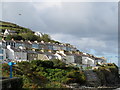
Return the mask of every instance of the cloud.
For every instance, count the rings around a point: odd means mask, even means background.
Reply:
[[[59,2],[62,0],[57,0],[57,2],[52,2],[51,0],[51,2],[48,0],[46,0],[42,2],[37,3],[39,2],[33,2],[33,6],[39,11],[45,10],[46,9],[55,7],[60,8],[62,8],[62,2]]]
[[[104,54],[109,55],[107,54],[111,55],[109,54],[114,54],[114,55],[118,53],[118,47],[117,49],[118,45],[116,41],[112,42],[114,41],[110,41],[100,40],[93,38],[89,38],[83,37],[85,38],[79,38],[75,36],[67,34],[51,34],[52,38],[56,38],[56,40],[58,40],[64,43],[70,43],[75,46],[81,51],[91,53],[91,50],[95,50],[95,53],[93,53],[99,56],[102,55],[100,56],[104,55],[102,56],[106,55]]]
[[[117,53],[118,48],[118,25],[117,21],[118,17],[117,8],[117,3],[109,2],[100,3],[96,2],[69,2],[46,2],[24,3],[17,3],[13,2],[15,3],[3,3],[3,16],[2,20],[7,21],[8,21],[24,26],[31,29],[35,31],[39,31],[41,32],[50,34],[54,39],[65,43],[70,43],[78,47],[79,50],[86,52],[90,52],[91,48],[95,50],[97,55],[102,55],[106,53]],[[18,14],[21,13],[21,16]]]

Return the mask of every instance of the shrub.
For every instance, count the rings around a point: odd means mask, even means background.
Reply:
[[[27,62],[25,61],[17,63],[17,65],[13,66],[13,72],[14,76],[21,77],[23,81],[23,87],[26,88],[44,87],[54,87],[52,88],[56,87],[57,88],[62,87],[62,84],[65,83],[80,83],[80,84],[84,83],[86,79],[84,73],[80,71],[73,67],[67,67],[66,69],[65,64],[65,63],[62,62],[58,60],[52,61],[44,61],[38,60],[34,60],[30,62]],[[5,69],[8,74],[9,69],[9,66],[7,64],[3,64],[4,68],[3,70],[5,74]],[[51,85],[54,84],[56,85]]]
[[[30,64],[42,67],[52,68],[53,67],[53,63],[54,62],[50,61],[45,60],[47,61],[38,60],[34,60],[30,62],[32,63]]]
[[[23,36],[17,35],[8,35],[6,38],[6,40],[11,40],[13,38],[15,40],[23,40],[25,39],[21,37]]]
[[[4,63],[3,65],[2,63],[2,76],[6,76],[4,77],[9,76],[10,70],[9,71],[10,68],[8,64]]]
[[[43,61],[42,67],[43,65],[43,67],[52,68],[54,64],[53,63],[52,61]]]
[[[52,88],[52,90],[54,90],[53,88],[66,88],[60,82],[49,82],[48,84],[46,84],[46,86],[44,87],[49,88],[49,89]],[[57,90],[55,89],[55,90]]]
[[[85,83],[86,79],[84,73],[77,71],[70,71],[72,72],[68,72],[66,76],[67,76],[67,79],[68,77],[70,81],[68,81],[66,82],[78,83],[82,84]],[[70,80],[70,78],[71,78],[71,79]]]
[[[55,60],[52,60],[54,65],[53,66],[53,67],[58,68],[65,68],[66,64],[63,62],[57,59],[53,59]]]

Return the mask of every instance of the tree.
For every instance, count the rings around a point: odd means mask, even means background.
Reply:
[[[41,38],[42,40],[46,42],[50,42],[51,39],[49,35],[47,34],[43,34]]]
[[[18,35],[20,35],[20,36],[26,40],[35,41],[39,38],[39,37],[35,35],[32,33],[23,33]]]
[[[14,40],[23,40],[23,38],[19,35],[15,35],[13,36]]]
[[[13,38],[15,40],[23,40],[25,38],[23,38],[19,35],[8,35],[6,38],[6,40],[11,40]]]
[[[12,35],[8,35],[5,39],[7,40],[11,40],[12,39]]]
[[[53,59],[55,60],[52,60],[54,64],[54,67],[59,68],[64,68],[66,64],[63,62],[57,59]]]

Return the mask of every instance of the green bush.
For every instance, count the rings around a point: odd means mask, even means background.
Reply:
[[[66,66],[67,65],[63,62],[57,59],[54,59],[53,61],[52,59],[53,65],[54,63],[53,67],[58,68],[65,68]]]
[[[34,88],[38,87],[43,88],[41,87],[46,88],[50,87],[52,88],[56,88],[63,87],[62,83],[63,84],[72,83],[80,83],[80,84],[84,83],[86,79],[85,80],[85,76],[83,72],[81,72],[77,69],[73,67],[65,67],[65,63],[62,62],[58,60],[48,61],[36,60],[34,60],[30,62],[25,62],[25,61],[17,63],[17,65],[14,65],[13,68],[13,75],[17,77],[21,77],[23,81],[23,88]],[[6,64],[2,65],[4,66],[3,72],[6,74],[9,70],[9,66]]]
[[[19,40],[25,40],[22,36],[18,35],[8,35],[6,38],[6,40],[12,40],[10,39]]]
[[[50,61],[45,60],[47,61],[37,60],[33,60],[32,62],[31,60],[31,65],[34,65],[42,67],[51,68],[53,67],[53,63],[54,62]]]
[[[52,89],[52,90],[54,90],[53,88],[57,89],[56,88],[65,88],[60,82],[50,82],[46,84],[45,88],[50,88],[48,89],[52,88]]]
[[[8,77],[10,72],[10,68],[8,64],[4,63],[3,65],[2,63],[2,76],[4,77]]]
[[[98,69],[99,70],[95,69],[94,70],[97,74],[100,80],[101,80],[101,84],[104,85],[109,84],[113,81],[109,79],[114,78],[112,76],[116,75],[115,76],[116,78],[119,77],[118,74],[118,69],[116,65],[111,63],[109,63],[104,65],[103,65],[98,68]],[[113,82],[115,81],[114,79]]]
[[[43,61],[42,66],[42,67],[53,68],[53,64],[54,65],[52,61]]]
[[[67,76],[67,79],[68,77],[70,81],[68,81],[66,82],[73,83],[78,83],[82,84],[85,83],[86,79],[84,73],[77,71],[70,71],[72,72],[68,72],[66,76]],[[70,78],[71,78],[71,79],[70,80]]]
[[[39,37],[35,35],[34,34],[34,33],[29,32],[27,33],[20,33],[19,36],[20,36],[25,40],[36,41]]]

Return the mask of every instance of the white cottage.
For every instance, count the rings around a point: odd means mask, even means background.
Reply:
[[[35,32],[34,35],[41,37],[42,37],[43,34],[40,32]]]
[[[5,37],[7,35],[12,35],[17,34],[16,31],[6,29],[4,33]]]
[[[11,48],[11,46],[9,44],[7,47],[7,55],[6,53],[7,57],[8,60],[21,61],[27,61],[27,55],[26,51],[19,49]]]
[[[57,50],[55,54],[53,54],[57,57],[55,58],[61,60],[65,62],[66,58],[66,55],[63,50],[59,50],[58,52]]]
[[[65,59],[66,59],[66,63],[75,63],[75,60],[74,55],[67,55]]]
[[[95,57],[95,63],[98,64],[103,65],[101,64],[106,63],[106,59],[103,57]]]
[[[95,66],[96,64],[95,65],[95,60],[91,58],[86,55],[83,55],[82,58],[82,64],[87,66],[87,65],[91,66]]]

